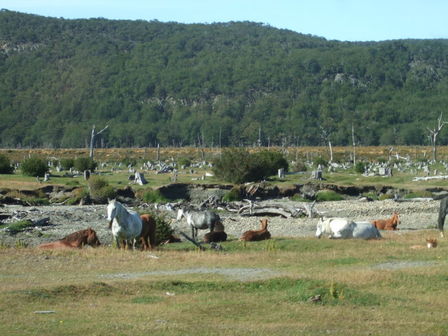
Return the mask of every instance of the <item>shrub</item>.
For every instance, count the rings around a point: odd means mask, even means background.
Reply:
[[[108,183],[103,177],[97,176],[91,176],[88,181],[89,189],[90,196],[93,201],[100,203],[105,203],[108,199],[116,198],[116,191]]]
[[[299,161],[295,162],[295,163],[293,167],[293,170],[296,172],[305,172],[307,171],[307,167],[304,162],[300,161]]]
[[[334,191],[330,190],[322,190],[324,191],[319,191],[316,195],[316,199],[318,202],[327,201],[339,201],[344,199],[341,195]]]
[[[161,194],[159,190],[154,190],[150,188],[146,190],[145,191],[142,198],[144,202],[151,203],[166,203],[169,201],[166,197]]]
[[[121,163],[127,167],[130,166],[132,167],[137,165],[137,160],[134,158],[126,157],[122,159]]]
[[[318,157],[314,159],[313,164],[313,165],[317,167],[318,166],[320,165],[324,167],[328,166],[328,164],[327,160],[326,160],[322,157]]]
[[[74,167],[77,171],[82,172],[86,170],[94,171],[96,169],[97,165],[97,164],[95,161],[88,157],[79,157],[74,160]]]
[[[253,154],[251,154],[244,149],[236,148],[224,150],[220,158],[215,160],[213,170],[217,177],[235,184],[239,184],[247,182],[258,181],[265,179],[269,176],[276,174],[277,170],[280,168],[288,169],[288,164],[285,158],[278,152],[265,151]]]
[[[226,202],[239,201],[242,199],[240,192],[240,189],[234,187],[223,196],[222,200]]]
[[[188,158],[180,158],[178,161],[178,166],[180,166],[189,167],[191,164],[191,160]]]
[[[39,176],[43,177],[48,171],[48,167],[46,161],[38,157],[31,157],[27,159],[26,159],[22,162],[21,169],[23,174],[25,175],[38,177]]]
[[[70,158],[64,158],[60,160],[60,164],[62,169],[65,170],[69,170],[74,167],[74,159]]]
[[[170,220],[165,217],[165,216],[161,214],[157,214],[156,216],[155,214],[156,226],[156,245],[158,245],[162,242],[166,241],[167,240],[172,236],[174,231],[171,227],[170,224]]]
[[[263,178],[273,175],[277,174],[278,169],[283,168],[287,172],[289,167],[287,161],[280,152],[267,151],[262,151],[251,155],[255,161],[256,165],[263,175]]]
[[[2,154],[0,154],[0,174],[12,174],[14,170],[14,169],[11,165],[11,163],[8,157]]]
[[[358,161],[355,166],[355,172],[362,174],[364,173],[366,168],[366,164],[363,162]]]

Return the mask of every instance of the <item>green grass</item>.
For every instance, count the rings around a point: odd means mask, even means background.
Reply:
[[[17,221],[12,223],[0,225],[0,226],[1,229],[5,229],[11,233],[14,234],[24,230],[30,227],[33,227],[34,225],[32,221],[30,220],[20,220],[22,221]]]

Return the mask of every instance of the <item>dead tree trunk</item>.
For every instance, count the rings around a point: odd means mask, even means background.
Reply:
[[[93,160],[94,154],[95,140],[96,136],[100,134],[105,131],[108,127],[108,125],[105,126],[101,131],[97,132],[95,130],[95,125],[93,125],[91,133],[90,146],[90,153],[89,158]]]
[[[438,119],[437,125],[433,129],[427,128],[430,134],[429,136],[432,147],[432,157],[433,161],[436,161],[437,157],[437,151],[436,144],[437,138],[442,129],[444,125],[448,123],[448,122],[442,120],[443,115],[441,113]]]

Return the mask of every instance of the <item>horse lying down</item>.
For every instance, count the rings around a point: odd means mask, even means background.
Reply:
[[[81,248],[86,245],[93,246],[91,247],[96,247],[101,245],[96,233],[93,229],[89,228],[87,229],[78,231],[71,234],[55,242],[46,243],[36,246],[41,249],[48,249]]]
[[[347,239],[351,238],[364,239],[378,239],[382,238],[380,233],[377,228],[373,226],[370,222],[364,221],[360,221],[356,222],[350,219],[344,218],[320,218],[317,224],[316,235],[317,238],[320,238],[323,234],[327,234],[330,239]]]

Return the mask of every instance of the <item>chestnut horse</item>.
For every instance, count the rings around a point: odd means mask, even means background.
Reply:
[[[149,214],[142,214],[140,216],[142,223],[142,227],[140,237],[141,242],[142,246],[142,250],[146,250],[153,249],[156,245],[156,222],[154,218],[154,217]]]
[[[91,228],[86,229],[78,231],[71,234],[57,241],[49,243],[42,244],[37,247],[43,249],[64,248],[81,248],[85,245],[89,245],[93,247],[96,247],[100,245],[100,242],[95,231]]]
[[[374,220],[371,222],[377,229],[382,230],[398,230],[397,227],[400,222],[399,219],[399,214],[396,212],[394,212],[391,218],[386,220],[381,220],[383,219],[378,220]]]
[[[272,238],[270,233],[267,229],[268,221],[267,219],[262,219],[261,221],[260,219],[261,226],[260,230],[252,230],[244,232],[241,237],[240,240],[245,241],[259,241],[268,239]]]

